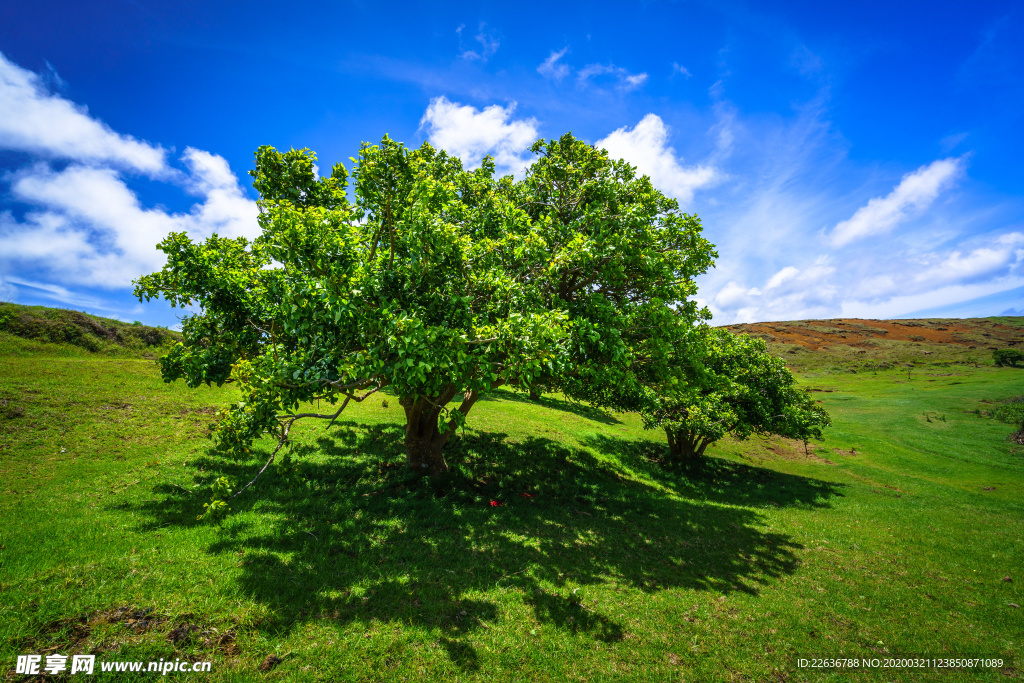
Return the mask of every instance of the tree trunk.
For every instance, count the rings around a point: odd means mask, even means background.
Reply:
[[[407,465],[412,470],[435,478],[448,472],[449,468],[443,454],[444,447],[456,430],[455,420],[450,421],[444,430],[439,429],[438,420],[442,409],[458,391],[453,385],[448,385],[439,396],[401,397],[400,402],[406,413],[405,442],[407,454]],[[457,410],[466,415],[479,397],[478,392],[470,391],[465,393],[463,400]]]
[[[709,442],[696,435],[692,435],[680,430],[676,430],[666,427],[665,429],[668,439],[669,451],[671,459],[677,462],[692,463],[697,462],[702,456]]]
[[[539,401],[542,395],[539,389],[532,385],[529,388],[529,398],[535,401]]]

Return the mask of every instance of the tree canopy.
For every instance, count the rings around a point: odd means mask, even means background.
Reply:
[[[1017,367],[1017,362],[1024,362],[1024,352],[1016,349],[998,349],[993,352],[993,359],[994,363],[997,367],[1004,366]]]
[[[766,435],[772,434],[803,440],[822,437],[821,428],[832,424],[827,412],[815,403],[808,393],[797,388],[793,377],[782,360],[770,354],[764,341],[744,335],[734,335],[725,330],[706,327],[702,329],[703,343],[698,346],[703,355],[697,363],[674,363],[674,374],[667,376],[658,387],[658,395],[652,407],[644,411],[643,417],[646,429],[661,428],[666,431],[671,459],[678,461],[694,461],[703,455],[706,448],[728,434],[742,440],[753,434]]]
[[[200,383],[238,382],[243,397],[217,424],[215,436],[220,450],[243,453],[264,433],[276,435],[280,449],[296,419],[336,419],[350,401],[360,401],[385,388],[397,395],[406,415],[405,442],[409,467],[435,476],[448,470],[442,450],[483,392],[505,385],[524,389],[540,382],[597,405],[633,410],[650,401],[651,376],[666,372],[673,354],[689,353],[695,322],[708,316],[692,300],[695,276],[709,268],[715,255],[696,217],[687,215],[625,162],[609,160],[607,153],[568,136],[534,144],[535,161],[522,181],[495,177],[494,161],[486,157],[475,171],[426,144],[412,151],[386,137],[377,145],[364,144],[354,162],[350,200],[348,171],[339,163],[328,176],[318,177],[312,151],[259,148],[253,172],[262,234],[252,241],[214,236],[199,244],[176,232],[158,246],[168,255],[164,269],[135,281],[139,299],[161,297],[193,311],[182,324],[183,342],[160,362],[164,379]],[[332,406],[325,412],[300,412],[300,407],[316,400]]]

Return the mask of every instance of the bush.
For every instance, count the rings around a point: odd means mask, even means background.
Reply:
[[[993,359],[996,366],[1008,366],[1017,367],[1017,363],[1024,361],[1024,352],[1016,349],[998,349],[993,352]]]
[[[992,417],[1008,424],[1020,425],[1024,430],[1024,396],[1018,396],[1009,399],[992,411]]]

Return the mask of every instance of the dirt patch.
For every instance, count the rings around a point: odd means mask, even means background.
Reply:
[[[274,655],[268,655],[263,661],[259,667],[260,671],[265,673],[270,671],[284,660]]]
[[[194,615],[187,614],[173,621],[166,616],[156,613],[152,607],[144,608],[122,606],[58,620],[43,625],[35,635],[20,639],[16,645],[21,651],[43,654],[58,652],[62,654],[75,654],[86,652],[97,654],[104,652],[102,644],[94,642],[93,634],[104,626],[119,625],[127,629],[130,639],[153,632],[160,633],[173,623],[165,639],[174,646],[176,652],[186,656],[182,649],[193,649],[212,650],[226,656],[233,656],[239,654],[236,629],[232,628],[223,631],[198,621]]]
[[[193,645],[198,645],[205,649],[212,649],[229,656],[239,654],[239,649],[237,645],[237,632],[233,629],[229,629],[222,632],[215,628],[204,626],[193,621],[195,615],[184,615],[174,628],[167,634],[167,641],[178,647]]]
[[[182,409],[179,413],[180,416],[197,415],[215,415],[218,411],[217,407],[207,406],[201,407],[191,407]]]
[[[7,399],[0,399],[0,416],[6,419],[15,419],[25,417],[25,412],[23,406],[17,405],[12,401]]]
[[[155,615],[153,608],[118,607],[113,609],[96,611],[83,615],[53,621],[42,626],[37,634],[23,639],[18,643],[22,650],[45,654],[59,650],[63,654],[80,652],[96,628],[109,624],[123,624],[135,633],[145,633],[163,622],[163,618]]]
[[[830,319],[811,321],[752,323],[725,326],[729,331],[764,338],[779,344],[797,345],[805,349],[816,350],[841,345],[866,348],[876,347],[878,339],[929,344],[949,344],[967,347],[999,348],[1024,344],[1024,332],[1018,327],[986,319],[943,320],[939,321],[913,320]]]
[[[836,463],[820,456],[816,453],[817,445],[812,443],[805,444],[801,441],[777,438],[775,438],[765,445],[765,450],[773,454],[776,458],[786,460],[794,460],[811,461],[831,465]]]

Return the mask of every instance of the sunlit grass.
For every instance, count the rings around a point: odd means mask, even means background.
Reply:
[[[205,434],[214,409],[234,399],[232,388],[191,390],[161,382],[153,362],[68,353],[46,357],[39,348],[0,358],[0,644],[5,669],[13,669],[16,654],[95,652],[99,660],[212,659],[211,680],[669,680],[879,680],[879,673],[799,671],[796,657],[910,655],[1019,657],[1024,621],[1021,614],[1024,449],[1006,440],[1011,426],[976,414],[983,401],[1019,396],[1024,370],[984,366],[853,373],[820,372],[805,378],[836,421],[825,442],[810,447],[778,440],[720,443],[700,471],[667,467],[662,434],[644,431],[635,415],[607,415],[548,396],[538,404],[508,391],[476,404],[467,429],[446,452],[454,474],[439,484],[408,476],[402,461],[401,406],[389,395],[355,406],[328,432],[320,424],[296,428],[292,455],[307,483],[289,487],[272,471],[234,503],[222,527],[195,521],[217,476],[243,484],[261,467],[269,442],[247,462],[228,461],[208,455]],[[258,667],[272,655],[282,659],[263,674]],[[882,680],[907,680],[911,673],[883,673]],[[943,678],[974,680],[978,675],[952,672]]]

